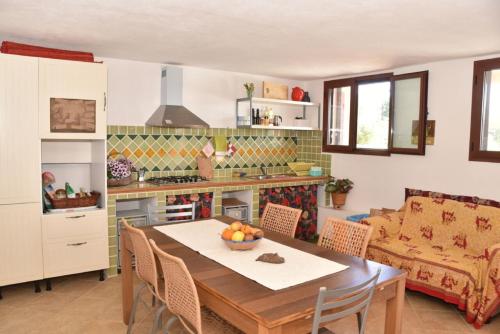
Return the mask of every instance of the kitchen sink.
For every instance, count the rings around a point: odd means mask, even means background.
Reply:
[[[247,178],[252,179],[260,180],[271,179],[282,178],[286,177],[290,177],[290,175],[284,174],[275,174],[271,175],[259,175],[247,176]]]

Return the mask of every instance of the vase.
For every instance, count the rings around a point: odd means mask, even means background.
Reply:
[[[292,92],[291,97],[293,101],[302,101],[302,99],[304,96],[304,91],[299,87],[294,87],[293,89],[292,87]]]
[[[331,194],[332,204],[335,209],[341,209],[344,204],[345,206],[347,193],[334,193],[332,192]]]

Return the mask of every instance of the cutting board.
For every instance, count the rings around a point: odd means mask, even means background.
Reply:
[[[197,159],[199,174],[201,177],[205,177],[208,179],[212,179],[213,177],[213,171],[212,162],[211,158],[204,157],[200,155]]]
[[[273,83],[264,81],[263,84],[263,97],[266,98],[280,99],[287,100],[288,98],[288,86],[286,85]]]

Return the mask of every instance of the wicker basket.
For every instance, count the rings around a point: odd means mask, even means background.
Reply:
[[[109,178],[107,181],[107,185],[110,187],[124,186],[129,185],[132,181],[133,179],[131,174],[129,177],[120,179],[115,179]]]
[[[242,251],[246,250],[250,250],[256,247],[260,242],[261,238],[257,239],[256,239],[249,241],[236,241],[226,240],[222,239],[228,247],[232,250],[238,250]]]
[[[76,198],[64,198],[58,199],[48,197],[54,209],[65,209],[72,208],[85,207],[96,206],[101,194],[95,191],[91,193],[91,197],[86,197],[80,198],[80,194],[76,194]]]

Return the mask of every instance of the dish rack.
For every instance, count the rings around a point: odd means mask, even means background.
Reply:
[[[305,176],[309,175],[309,169],[315,165],[314,163],[302,162],[287,162],[288,165],[292,171],[296,176]]]

